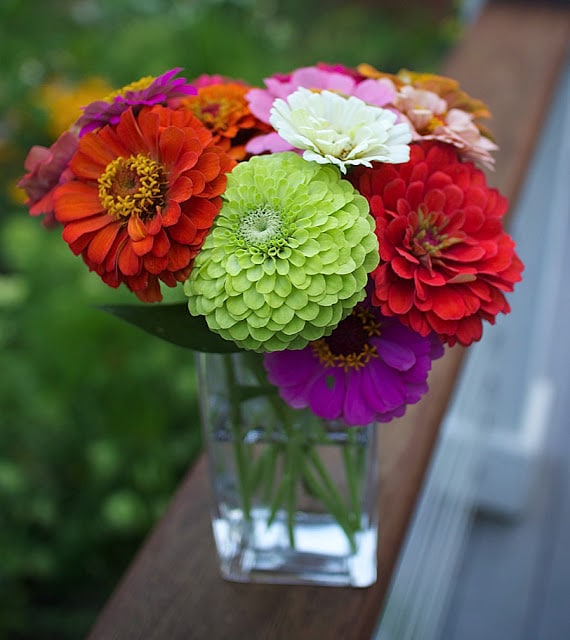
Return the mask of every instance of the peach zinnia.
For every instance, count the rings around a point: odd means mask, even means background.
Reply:
[[[412,144],[410,162],[398,165],[375,165],[373,169],[356,168],[350,180],[369,201],[371,213],[376,220],[376,231],[380,247],[380,266],[371,274],[374,281],[373,304],[378,305],[384,315],[399,317],[402,322],[424,336],[434,330],[445,343],[468,345],[482,336],[482,321],[494,322],[497,313],[510,311],[504,293],[513,289],[514,283],[521,279],[522,264],[515,252],[513,241],[503,229],[502,218],[507,209],[508,202],[498,191],[487,186],[484,174],[470,162],[461,162],[454,147],[440,143]]]
[[[451,144],[457,148],[462,159],[471,161],[486,169],[493,169],[494,159],[491,153],[498,148],[488,127],[481,122],[491,117],[490,111],[482,101],[474,98],[461,89],[457,81],[448,77],[425,73],[417,73],[402,69],[395,75],[382,73],[365,63],[358,67],[359,72],[370,78],[389,79],[398,90],[392,104],[412,126],[414,140],[436,140]]]
[[[211,133],[190,112],[154,106],[143,107],[136,116],[131,108],[123,112],[117,125],[109,125],[80,137],[78,150],[70,162],[71,180],[58,188],[55,197],[55,216],[64,226],[63,237],[75,254],[81,254],[86,264],[110,286],[116,287],[123,283],[144,302],[161,301],[160,281],[171,287],[187,278],[194,260],[222,204],[221,197],[226,185],[226,172],[232,169],[236,163],[213,143]]]

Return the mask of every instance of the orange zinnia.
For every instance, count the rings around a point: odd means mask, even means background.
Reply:
[[[136,116],[131,108],[122,114],[118,125],[109,125],[81,137],[78,149],[70,162],[71,180],[58,188],[55,194],[55,216],[64,226],[63,237],[75,254],[81,254],[86,264],[110,286],[117,287],[122,282],[144,302],[161,301],[160,281],[171,287],[187,278],[194,260],[222,204],[221,197],[226,185],[226,174],[236,163],[215,144],[210,133],[200,121],[187,111],[155,106],[142,108]]]
[[[250,89],[246,84],[228,83],[212,84],[200,87],[196,96],[189,96],[181,99],[181,103],[195,114],[212,133],[215,141],[231,155],[236,160],[243,160],[246,156],[245,144],[254,136],[272,131],[270,126],[262,122],[252,114],[245,96]]]

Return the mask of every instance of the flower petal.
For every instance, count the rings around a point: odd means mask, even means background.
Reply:
[[[103,209],[99,198],[97,190],[90,185],[79,182],[70,182],[60,186],[56,192],[54,200],[56,217],[60,222],[65,223],[82,218],[86,218],[98,213],[102,212]]]

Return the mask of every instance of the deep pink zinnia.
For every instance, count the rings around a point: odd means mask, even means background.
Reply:
[[[159,104],[165,106],[170,99],[190,95],[196,95],[196,88],[183,77],[175,78],[182,68],[174,68],[157,77],[145,77],[122,88],[104,100],[95,101],[84,107],[84,114],[77,120],[76,124],[80,129],[80,136],[88,132],[99,128],[107,124],[117,124],[122,113],[130,107],[152,106]]]
[[[37,145],[32,147],[29,152],[24,165],[27,172],[18,182],[18,186],[25,191],[28,198],[26,202],[31,216],[44,215],[43,224],[47,227],[52,227],[57,225],[54,212],[54,193],[56,188],[73,177],[69,169],[69,162],[77,149],[78,143],[77,134],[68,129],[49,148]]]
[[[320,62],[315,65],[318,69],[326,71],[344,74],[349,76],[358,82],[368,78],[355,69],[342,64],[333,64]]]
[[[214,85],[236,84],[248,86],[246,82],[239,79],[235,79],[218,74],[211,75],[209,74],[202,74],[192,80],[191,83],[197,90],[204,87]]]
[[[416,403],[428,389],[427,378],[432,360],[443,355],[443,343],[433,334],[423,337],[406,327],[395,318],[382,317],[379,310],[365,302],[356,306],[351,315],[342,321],[330,336],[310,343],[303,350],[289,350],[266,353],[263,359],[269,381],[277,386],[282,399],[295,409],[308,408],[316,415],[327,420],[341,419],[348,426],[365,425],[376,421],[387,422],[404,414],[407,405]]]

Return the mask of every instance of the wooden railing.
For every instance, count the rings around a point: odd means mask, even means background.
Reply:
[[[331,639],[368,640],[373,634],[405,534],[462,360],[463,350],[455,346],[435,365],[430,378],[430,393],[401,419],[380,427],[380,526],[378,560],[379,581],[368,589],[240,584],[224,582],[219,576],[209,519],[210,489],[204,457],[200,459],[185,479],[166,512],[141,549],[93,627],[88,640],[242,640],[326,640]],[[562,68],[567,59],[570,36],[570,9],[562,6],[522,3],[489,4],[449,57],[441,72],[458,79],[465,90],[488,103],[494,115],[492,127],[500,147],[496,170],[488,180],[515,202]]]

